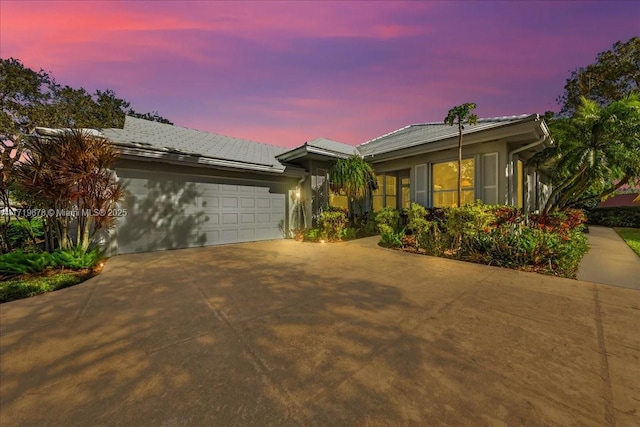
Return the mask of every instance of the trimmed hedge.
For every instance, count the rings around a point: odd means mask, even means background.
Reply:
[[[598,225],[610,227],[623,227],[640,228],[640,207],[632,207],[604,207],[591,209],[586,211],[587,217],[587,224],[594,225]]]

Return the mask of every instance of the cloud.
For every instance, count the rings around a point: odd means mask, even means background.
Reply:
[[[90,90],[112,88],[138,111],[156,111],[180,125],[290,146],[321,135],[355,144],[411,123],[440,120],[449,108],[461,102],[477,102],[480,116],[508,115],[557,109],[555,102],[571,69],[593,62],[597,53],[609,49],[614,42],[636,35],[640,12],[634,2],[530,2],[513,4],[505,2],[185,2],[112,2],[4,1],[0,3],[0,45],[3,58],[14,56],[30,67],[50,71],[59,82]]]

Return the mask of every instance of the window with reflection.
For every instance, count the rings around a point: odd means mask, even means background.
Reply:
[[[432,181],[433,207],[457,207],[458,165],[457,161],[450,162],[437,163],[432,165]],[[461,165],[462,176],[461,195],[461,204],[466,204],[473,203],[475,191],[474,183],[475,171],[475,160],[472,158],[468,159],[463,159]]]

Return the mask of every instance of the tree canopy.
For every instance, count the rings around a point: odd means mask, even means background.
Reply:
[[[24,66],[17,58],[0,59],[0,142],[10,141],[14,143],[30,133],[37,126],[57,128],[98,128],[123,127],[125,114],[160,122],[172,124],[171,122],[154,111],[150,113],[139,113],[131,108],[130,102],[118,97],[112,89],[96,90],[93,94],[82,88],[75,88],[57,83],[53,76],[43,70],[36,71]]]
[[[634,37],[625,42],[621,41],[616,42],[610,50],[598,54],[595,63],[573,70],[565,85],[563,94],[557,100],[561,107],[561,114],[565,116],[571,116],[581,104],[581,96],[604,107],[612,102],[621,100],[633,93],[640,93],[640,37]]]
[[[596,203],[612,194],[625,184],[637,182],[640,176],[640,101],[637,95],[632,95],[622,100],[615,101],[603,107],[595,101],[582,97],[581,103],[570,118],[562,117],[551,120],[549,126],[557,147],[547,149],[532,159],[535,164],[550,172],[554,189],[544,211],[573,207],[581,207]]]
[[[377,181],[375,171],[371,165],[358,155],[355,155],[348,158],[341,158],[334,161],[331,165],[329,171],[332,189],[335,192],[342,192],[347,196],[350,214],[353,220],[355,212],[354,208],[357,201],[367,200],[372,193],[377,189]]]

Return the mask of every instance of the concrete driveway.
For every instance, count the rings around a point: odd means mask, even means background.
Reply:
[[[20,425],[94,426],[271,425],[476,425],[578,425],[585,426],[640,425],[640,292],[393,251],[377,247],[375,238],[337,244],[317,244],[277,241],[114,257],[107,263],[103,274],[81,285],[46,295],[1,305],[0,426]]]

